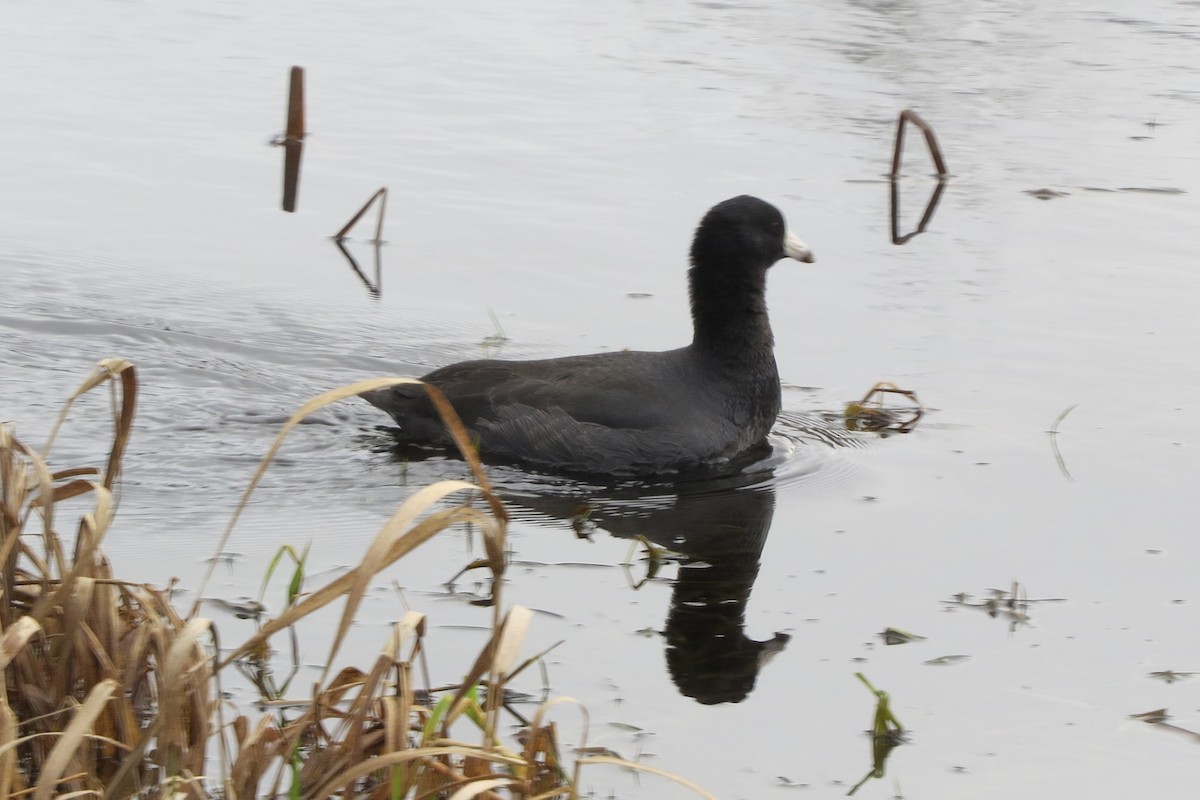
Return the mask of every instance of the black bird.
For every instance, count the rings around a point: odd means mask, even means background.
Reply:
[[[781,393],[765,299],[767,269],[785,256],[810,264],[815,258],[806,244],[787,230],[782,214],[768,202],[744,194],[717,204],[701,220],[691,245],[689,278],[693,333],[691,345],[661,352],[624,351],[529,361],[473,360],[442,367],[421,378],[443,391],[476,441],[482,458],[521,464],[545,471],[592,475],[629,476],[667,475],[720,469],[763,444],[781,408]],[[422,387],[410,384],[363,393],[364,399],[393,416],[405,443],[441,447],[453,446],[443,424]]]

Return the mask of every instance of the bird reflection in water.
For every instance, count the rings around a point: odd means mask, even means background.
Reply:
[[[646,487],[610,490],[589,497],[585,507],[587,528],[600,528],[619,538],[640,538],[681,555],[665,625],[666,659],[670,675],[682,694],[704,704],[735,703],[744,700],[754,688],[760,670],[771,657],[783,649],[791,636],[781,632],[762,642],[745,635],[745,610],[760,568],[760,558],[771,524],[775,506],[775,488],[771,475],[757,474],[657,487],[648,493]],[[510,504],[577,525],[581,517],[579,496],[525,495],[505,498]]]

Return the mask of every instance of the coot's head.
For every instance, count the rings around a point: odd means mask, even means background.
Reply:
[[[787,229],[783,216],[773,205],[755,197],[743,195],[722,202],[710,209],[699,224],[693,241],[691,254],[694,267],[701,270],[718,269],[724,272],[733,269],[752,271],[764,270],[781,259],[788,257],[807,263],[815,261],[812,252],[804,242]]]

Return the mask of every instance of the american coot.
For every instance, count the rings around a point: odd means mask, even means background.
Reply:
[[[720,468],[762,444],[781,408],[781,393],[765,299],[766,269],[785,256],[809,263],[815,259],[806,244],[787,230],[782,214],[767,201],[741,195],[717,204],[701,219],[691,246],[689,280],[694,333],[691,345],[664,352],[625,351],[530,361],[472,360],[439,368],[421,378],[443,391],[476,441],[483,459],[513,462],[552,472],[623,476],[667,475]],[[364,393],[363,398],[393,416],[406,443],[443,447],[452,446],[442,422],[422,388],[412,384]]]

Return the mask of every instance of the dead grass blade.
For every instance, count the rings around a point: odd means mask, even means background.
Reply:
[[[447,527],[460,522],[471,522],[483,528],[494,521],[478,510],[465,507],[459,507],[431,513],[429,517],[394,540],[384,555],[373,560],[366,558],[351,571],[311,593],[279,616],[265,623],[255,635],[240,645],[216,666],[219,671],[234,660],[259,646],[274,634],[291,626],[305,617],[343,596],[348,596],[347,610],[338,631],[329,660],[333,660],[365,589],[355,591],[356,587]],[[478,487],[459,481],[443,481],[426,489],[440,488],[446,494],[458,491],[479,491]],[[390,522],[379,537],[387,535]],[[418,499],[416,495],[407,502]]]
[[[498,765],[516,768],[524,766],[524,762],[520,758],[495,751],[485,752],[475,747],[459,744],[438,742],[435,746],[424,747],[384,754],[363,763],[356,764],[340,773],[330,777],[317,786],[306,796],[317,797],[330,797],[354,782],[370,775],[375,771],[414,762],[419,760],[455,756],[472,757]]]
[[[475,447],[472,443],[470,435],[444,394],[435,386],[418,381],[413,382],[421,383],[447,427],[457,448],[469,467],[473,477],[482,489],[492,514],[500,521],[506,524],[509,520],[509,515],[505,507],[491,487]],[[496,543],[487,544],[488,554],[494,569],[498,567],[502,570],[504,559],[501,542],[499,552],[495,552]]]
[[[479,487],[462,481],[445,480],[421,489],[405,501],[375,538],[361,562],[350,574],[354,579],[347,595],[346,606],[333,643],[327,665],[333,661],[356,614],[373,576],[449,526],[460,521],[472,521],[484,531],[485,542],[491,540],[499,535],[495,521],[472,509],[461,507],[431,518],[425,524],[413,526],[415,519],[451,493],[463,491],[474,493],[480,491]]]
[[[463,710],[468,694],[473,691],[485,673],[490,674],[488,697],[488,726],[485,732],[485,747],[489,747],[494,738],[494,730],[491,726],[502,698],[504,681],[502,675],[506,668],[501,666],[501,661],[508,666],[515,660],[516,652],[523,640],[533,613],[522,606],[514,606],[501,624],[494,629],[493,635],[465,677],[451,702],[442,724],[445,732]]]
[[[717,800],[717,798],[693,782],[667,771],[647,765],[610,756],[597,755],[580,758],[577,763],[581,765],[598,764],[607,764],[649,774],[654,774],[672,781],[691,790],[700,796],[712,800]]]
[[[102,681],[91,689],[84,703],[76,711],[71,721],[61,735],[43,764],[34,795],[34,800],[49,800],[53,793],[65,770],[71,763],[85,736],[91,732],[93,724],[119,686],[116,681],[111,679]]]
[[[581,750],[586,747],[588,741],[590,724],[590,715],[585,706],[577,700],[571,697],[563,696],[548,700],[538,707],[530,726],[534,733],[552,728],[544,719],[551,709],[558,705],[569,704],[573,705],[579,709],[582,719],[582,724],[578,746]],[[530,735],[526,743],[523,755],[527,763],[533,764],[538,762],[539,736]],[[573,786],[579,786],[579,771],[582,765],[581,760],[576,759],[572,781]]]
[[[532,620],[532,611],[525,607],[517,605],[512,607],[507,614],[501,627],[489,668],[489,690],[487,696],[487,724],[484,734],[484,742],[492,742],[497,736],[495,726],[499,719],[499,710],[503,701],[503,687],[508,679],[508,674],[516,661]]]
[[[492,671],[498,674],[506,674],[515,662],[531,622],[533,614],[528,608],[521,606],[513,606],[509,611],[500,635],[491,667]]]
[[[222,534],[215,549],[217,555],[225,550],[234,528],[249,500],[290,431],[310,414],[331,403],[369,391],[417,381],[407,378],[373,379],[361,381],[326,392],[308,401],[289,417],[280,430],[268,451],[261,461],[240,499],[228,524]],[[217,559],[212,559],[197,591],[197,599],[188,616],[195,616],[198,612],[207,586],[216,567]]]
[[[6,669],[17,653],[21,651],[30,638],[42,630],[41,626],[32,618],[26,616],[18,619],[6,630],[0,640],[0,671]],[[0,682],[0,697],[7,693],[4,685]]]
[[[506,524],[508,517],[503,505],[492,490],[464,427],[445,397],[436,388],[411,378],[382,378],[361,381],[326,392],[306,402],[284,423],[246,488],[218,542],[215,552],[220,553],[225,550],[234,528],[248,502],[290,431],[310,414],[331,403],[369,391],[407,383],[415,383],[425,387],[469,465],[478,486],[473,488],[482,493],[494,516]],[[494,570],[503,570],[504,559],[503,544],[487,538],[485,544]],[[198,613],[206,588],[217,565],[217,560],[213,559],[206,570],[189,616],[194,616]]]
[[[449,800],[469,800],[498,787],[515,785],[516,781],[510,778],[490,778],[473,780],[450,795]]]
[[[51,448],[74,402],[84,394],[107,382],[114,391],[113,404],[115,413],[113,442],[110,451],[103,483],[105,488],[111,490],[116,480],[131,430],[136,407],[137,389],[136,370],[131,362],[118,358],[106,358],[99,361],[94,370],[68,399],[64,405],[41,454],[44,459],[48,459]],[[119,402],[115,394],[117,377],[120,379],[121,393]]]

